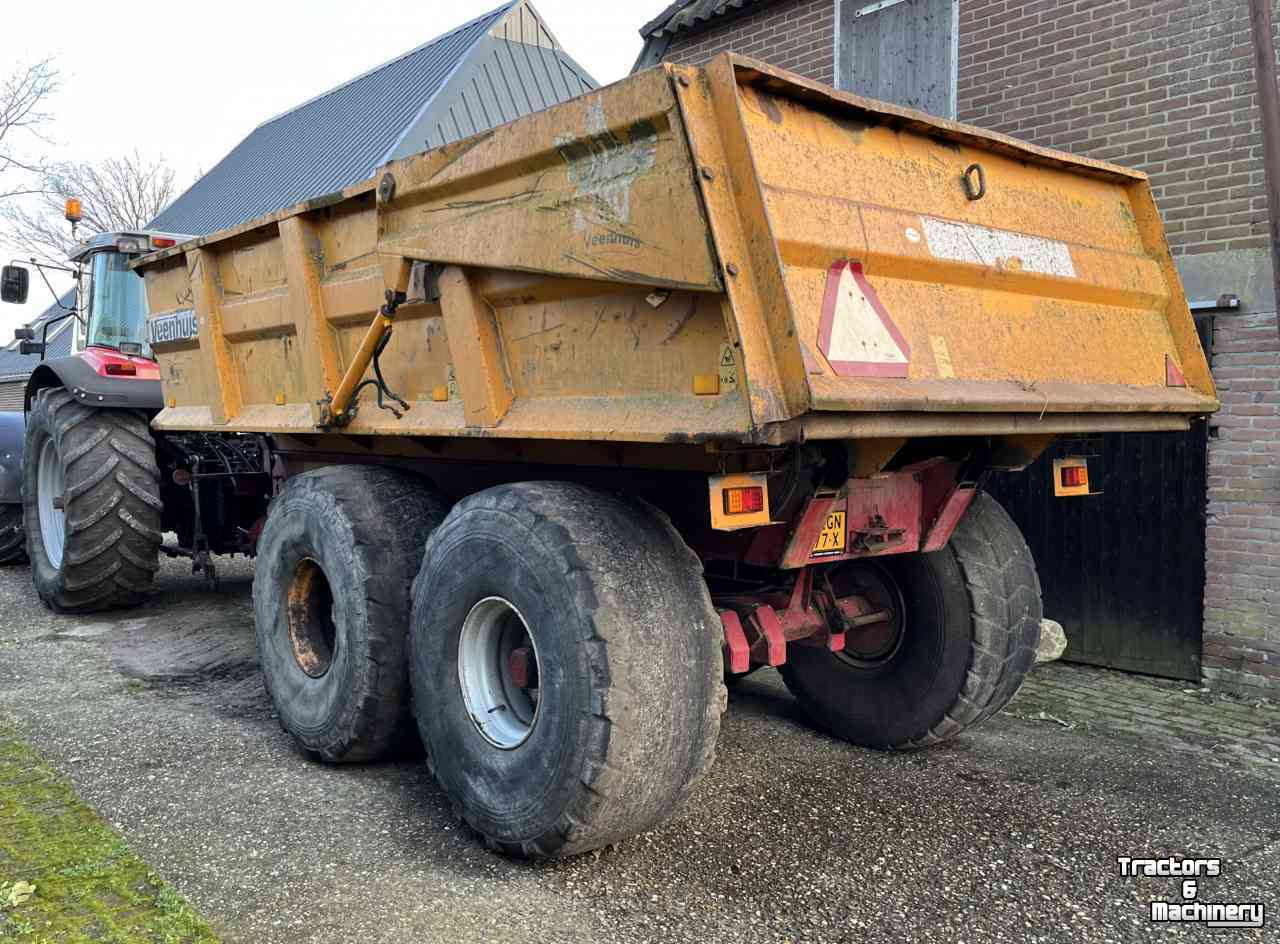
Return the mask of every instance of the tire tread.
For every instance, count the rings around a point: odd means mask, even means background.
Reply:
[[[36,569],[36,588],[43,602],[56,612],[79,613],[141,605],[154,588],[161,541],[161,503],[158,465],[146,417],[136,410],[99,409],[81,404],[65,388],[40,389],[33,402],[27,433],[27,495],[35,494],[37,450],[46,435],[52,438],[64,463],[64,508],[68,525],[61,571],[53,571],[32,531],[38,531],[38,518],[33,501],[25,512],[28,556],[42,561]]]
[[[24,532],[22,505],[6,504],[0,506],[0,565],[19,564],[27,561],[25,530]]]
[[[587,717],[586,750],[577,772],[575,795],[544,834],[509,842],[486,831],[481,812],[464,797],[451,797],[464,821],[492,850],[525,859],[572,855],[606,846],[661,824],[682,805],[713,762],[721,718],[727,701],[716,634],[719,622],[702,576],[701,562],[686,545],[667,516],[646,503],[566,482],[533,482],[497,487],[463,500],[429,540],[423,570],[415,584],[414,601],[423,600],[435,548],[461,527],[472,509],[509,514],[536,537],[544,551],[560,562],[559,575],[572,589],[574,608],[590,632],[577,641],[590,667],[592,689]],[[688,635],[644,639],[638,621],[669,618]],[[632,570],[623,569],[613,541],[619,533],[627,535]],[[639,601],[635,586],[663,587],[662,601]],[[438,777],[445,759],[434,756],[430,739],[423,737],[432,770]],[[675,715],[655,709],[674,706]],[[647,690],[664,684],[670,691]]]
[[[1020,531],[1003,507],[992,497],[980,491],[956,529],[949,546],[961,570],[969,594],[974,635],[970,669],[955,704],[938,724],[921,736],[900,746],[912,748],[936,745],[999,712],[1013,698],[1034,661],[1042,613],[1040,582],[1032,555]]]

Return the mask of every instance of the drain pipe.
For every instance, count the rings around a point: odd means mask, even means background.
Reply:
[[[1280,91],[1277,84],[1276,51],[1273,38],[1271,0],[1250,0],[1251,18],[1256,64],[1256,77],[1261,118],[1271,243],[1273,273],[1277,308],[1277,327],[1280,331]]]

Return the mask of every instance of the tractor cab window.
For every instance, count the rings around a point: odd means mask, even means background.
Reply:
[[[104,346],[118,349],[122,342],[140,344],[145,357],[154,357],[145,337],[148,308],[143,280],[127,267],[131,256],[115,252],[100,252],[93,257],[91,272],[91,304],[88,321],[87,344]]]

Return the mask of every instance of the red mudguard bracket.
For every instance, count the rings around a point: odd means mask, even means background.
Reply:
[[[937,552],[946,546],[952,534],[969,507],[977,491],[974,485],[957,485],[948,495],[926,533],[920,549],[925,552]]]
[[[786,639],[777,613],[770,605],[762,605],[755,608],[748,616],[745,629],[750,646],[751,662],[777,667],[786,661]]]
[[[750,648],[740,619],[737,613],[731,610],[721,610],[719,613],[722,624],[723,634],[722,648],[724,653],[727,671],[732,674],[746,673],[750,667]]]

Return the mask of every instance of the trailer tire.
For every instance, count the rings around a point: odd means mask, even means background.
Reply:
[[[1042,612],[1040,586],[1032,555],[1016,525],[994,498],[978,493],[945,549],[931,554],[918,553],[856,563],[853,567],[874,568],[898,588],[902,613],[898,645],[882,658],[862,661],[815,647],[788,646],[787,661],[779,669],[786,684],[815,723],[837,736],[868,747],[899,750],[927,747],[949,739],[1000,710],[1011,700],[1034,661]]]
[[[24,522],[34,585],[42,601],[55,612],[80,613],[139,606],[153,589],[159,565],[162,508],[156,451],[146,415],[139,411],[118,408],[100,409],[82,403],[63,387],[49,387],[36,393],[26,425],[23,468]],[[61,487],[61,509],[49,491]]]
[[[409,690],[406,645],[412,581],[418,570],[427,536],[446,516],[449,502],[422,479],[395,469],[341,464],[291,477],[271,504],[258,546],[253,587],[253,602],[258,648],[265,685],[283,727],[309,757],[333,763],[372,760],[400,750],[416,734],[408,707]]]
[[[21,505],[15,504],[0,505],[0,565],[18,564],[27,561],[25,546],[26,540],[23,525],[23,510]]]
[[[679,807],[711,764],[725,702],[718,619],[701,574],[701,564],[663,513],[642,502],[567,483],[545,482],[498,486],[461,501],[430,539],[415,588],[410,646],[414,707],[433,773],[462,819],[495,851],[525,858],[560,857],[597,849],[661,824]],[[520,687],[500,646],[521,641],[529,665]]]

